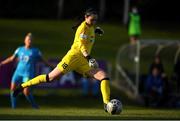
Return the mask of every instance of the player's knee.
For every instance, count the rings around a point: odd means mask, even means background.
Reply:
[[[47,74],[46,77],[46,81],[48,82],[52,82],[53,80],[61,78],[63,75],[63,73],[58,73],[60,74]]]
[[[107,78],[107,75],[105,71],[101,71],[101,79],[106,78]]]
[[[104,79],[105,78],[107,78],[107,74],[102,70],[100,70],[98,76],[98,80],[100,80],[100,81]]]
[[[13,91],[16,89],[15,86],[16,88],[15,84],[11,84],[10,90]]]
[[[23,91],[23,94],[26,96],[30,94],[30,93],[28,89],[29,88],[25,88]]]

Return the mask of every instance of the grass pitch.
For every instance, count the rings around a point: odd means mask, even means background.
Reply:
[[[121,100],[123,104],[123,110],[121,114],[119,115],[111,115],[105,112],[104,113],[101,96],[97,97],[85,97],[81,96],[80,90],[65,90],[64,92],[60,90],[55,90],[48,93],[48,89],[43,92],[41,89],[39,92],[35,93],[35,99],[38,104],[39,104],[40,108],[41,109],[35,110],[37,109],[32,109],[29,103],[25,100],[24,96],[19,96],[18,101],[17,109],[11,109],[10,106],[10,102],[9,97],[4,95],[5,96],[0,96],[1,101],[0,104],[0,119],[97,119],[95,120],[104,119],[110,120],[117,119],[180,119],[180,110],[178,109],[170,109],[162,108],[164,109],[154,108],[149,108],[138,105],[133,104],[128,101],[124,98],[122,96]],[[112,94],[114,95],[118,98],[118,94],[116,90],[116,94]],[[54,96],[53,93],[57,93]],[[121,97],[120,93],[119,97]]]
[[[100,108],[89,108],[83,107],[85,108],[77,107],[68,107],[64,108],[60,107],[58,108],[54,107],[42,107],[41,109],[37,110],[22,108],[14,110],[8,108],[4,108],[0,109],[0,119],[105,119],[109,120],[116,119],[180,119],[180,111],[178,110],[157,109],[150,109],[140,108],[133,106],[135,107],[128,107],[124,108],[123,112],[119,115],[111,115],[106,113]]]

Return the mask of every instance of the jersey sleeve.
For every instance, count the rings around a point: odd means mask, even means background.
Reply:
[[[88,45],[87,38],[88,40],[87,28],[85,26],[81,28],[79,36],[80,44],[80,48],[81,52],[87,51],[87,43]]]
[[[18,55],[20,51],[20,47],[16,49],[13,55],[16,57],[18,57]]]

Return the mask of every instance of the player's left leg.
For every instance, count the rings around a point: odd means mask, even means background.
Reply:
[[[11,104],[11,108],[15,109],[17,105],[17,101],[16,97],[13,96],[13,94],[20,81],[22,80],[22,77],[20,76],[15,72],[14,73],[11,81],[10,90],[10,94]]]
[[[102,82],[101,83],[100,86],[103,99],[103,101],[105,105],[105,112],[106,110],[106,106],[109,101],[110,101],[110,83],[109,85],[110,81],[109,83],[109,78],[108,78],[106,73],[101,69],[97,68],[98,69],[92,69],[86,73],[90,76],[93,77],[98,80]]]
[[[16,87],[16,84],[12,82],[11,83],[10,90],[10,94],[11,104],[11,108],[15,109],[17,105],[17,102],[16,97],[13,96],[13,93]]]
[[[23,91],[23,93],[28,101],[29,101],[34,109],[38,109],[39,107],[35,102],[34,98],[30,90],[30,88],[24,88]],[[28,81],[29,79],[29,77],[24,77],[23,79],[23,83]]]

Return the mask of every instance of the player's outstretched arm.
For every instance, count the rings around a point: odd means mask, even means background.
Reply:
[[[15,60],[15,55],[13,55],[9,57],[8,58],[1,62],[0,61],[0,66],[7,64]]]

